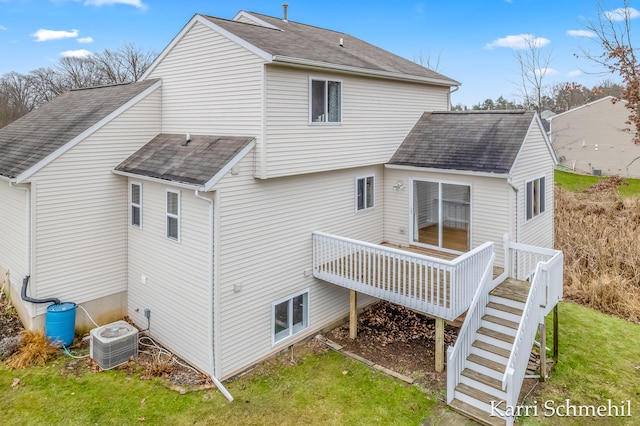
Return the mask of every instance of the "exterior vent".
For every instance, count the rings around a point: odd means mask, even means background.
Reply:
[[[138,353],[138,331],[135,327],[124,321],[119,321],[90,330],[90,357],[104,370],[111,369],[127,362],[132,357],[137,357]]]
[[[600,169],[592,169],[592,175],[595,176],[601,176],[602,174],[602,170]]]

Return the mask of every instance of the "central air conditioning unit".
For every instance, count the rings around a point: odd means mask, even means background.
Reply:
[[[137,357],[138,353],[138,329],[125,321],[119,321],[90,330],[90,356],[104,371],[118,366],[127,362],[132,357]]]

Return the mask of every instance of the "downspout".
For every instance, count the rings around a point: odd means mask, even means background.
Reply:
[[[23,278],[23,282],[21,290],[21,297],[24,301],[37,304],[48,303],[61,304],[60,300],[56,298],[51,298],[39,299],[33,298],[27,295],[27,289],[31,274],[31,221],[32,217],[31,208],[31,192],[29,188],[19,186],[13,181],[9,181],[9,186],[14,189],[24,191],[26,194],[26,230],[25,234],[26,236],[26,263],[25,261],[27,275]]]
[[[195,190],[194,194],[196,198],[204,201],[209,204],[209,236],[208,240],[209,246],[208,254],[209,270],[209,311],[210,317],[208,322],[209,324],[209,333],[211,344],[209,356],[210,362],[211,379],[216,386],[230,402],[234,399],[233,397],[220,381],[215,377],[214,360],[214,311],[213,307],[214,299],[214,275],[213,258],[214,218],[214,200],[200,195],[200,190]]]
[[[515,194],[515,234],[516,232],[515,238],[515,242],[519,243],[520,241],[520,232],[519,221],[518,200],[519,188],[516,187],[512,182],[512,178],[510,175],[507,180],[508,183],[513,190]]]
[[[452,105],[451,98],[451,94],[459,90],[460,86],[454,86],[454,88],[448,92],[448,110],[451,111]]]

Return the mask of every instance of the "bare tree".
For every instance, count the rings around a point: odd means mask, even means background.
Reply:
[[[431,55],[431,54],[428,50],[425,55],[421,49],[418,56],[413,58],[413,62],[414,62],[424,67],[436,72],[440,72],[441,51],[434,60]]]
[[[625,105],[630,114],[626,124],[633,126],[632,130],[634,134],[633,142],[640,145],[640,68],[632,42],[631,31],[631,20],[637,11],[629,6],[629,0],[624,0],[622,8],[606,10],[604,2],[597,1],[598,17],[596,21],[590,21],[587,25],[587,29],[595,33],[602,49],[602,53],[594,54],[586,51],[582,51],[586,58],[602,66],[611,73],[620,75],[623,82],[621,97],[627,101]]]
[[[102,53],[93,56],[92,59],[96,64],[99,73],[106,84],[116,84],[137,81],[149,67],[153,61],[156,55],[154,52],[145,52],[132,43],[127,43],[121,48],[114,50],[105,49]]]
[[[519,66],[520,76],[520,80],[518,86],[523,103],[527,106],[535,109],[539,111],[544,108],[543,101],[544,101],[543,84],[544,78],[548,73],[551,60],[551,52],[543,50],[544,44],[543,39],[526,34],[521,37],[521,45],[516,48],[514,52],[514,56]]]

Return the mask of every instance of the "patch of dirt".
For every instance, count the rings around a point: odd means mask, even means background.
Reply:
[[[21,322],[14,309],[9,303],[5,295],[0,292],[0,341],[8,337],[17,336],[23,328]]]

